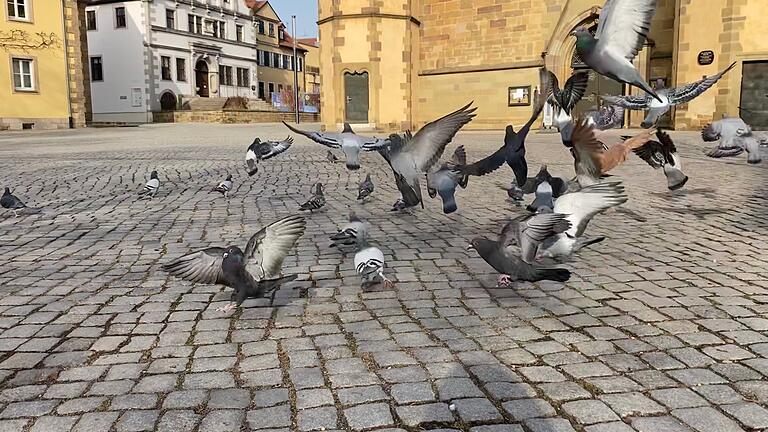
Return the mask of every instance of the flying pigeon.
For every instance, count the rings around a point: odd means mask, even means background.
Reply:
[[[762,137],[759,141],[752,131],[752,128],[744,122],[741,118],[735,117],[727,117],[720,120],[713,122],[705,127],[702,131],[702,137],[705,142],[710,142],[719,141],[718,146],[709,152],[706,156],[716,158],[737,156],[746,151],[748,155],[747,163],[754,164],[761,163],[760,148]]]
[[[586,28],[579,28],[570,34],[576,37],[576,51],[585,64],[600,74],[620,82],[640,88],[662,103],[663,101],[642,77],[635,67],[632,62],[645,43],[657,5],[658,0],[606,0],[600,14],[597,31],[594,37]]]
[[[634,153],[655,169],[662,168],[667,180],[669,190],[677,190],[683,187],[689,179],[682,171],[681,159],[677,155],[677,150],[671,138],[666,132],[659,130],[656,134],[658,141],[652,140],[648,141],[645,145],[634,150]]]
[[[468,184],[468,176],[461,174],[454,169],[460,166],[466,165],[466,153],[463,146],[460,146],[455,149],[452,159],[448,162],[443,163],[440,168],[435,171],[426,174],[427,182],[427,190],[430,198],[434,198],[439,194],[443,202],[443,210],[446,215],[457,211],[457,205],[455,199],[456,186],[460,186],[465,189]]]
[[[358,195],[357,200],[363,201],[371,195],[374,191],[375,187],[370,174],[367,174],[365,180],[360,183],[358,190]]]
[[[323,192],[323,187],[322,183],[316,183],[313,191],[311,196],[308,201],[301,205],[299,209],[301,211],[308,211],[313,212],[314,210],[318,210],[325,206],[326,202]]]
[[[150,180],[146,183],[144,187],[138,194],[139,196],[144,197],[148,199],[151,199],[155,197],[158,191],[159,187],[159,182],[158,175],[157,171],[152,171],[150,176]]]
[[[211,192],[218,192],[222,194],[226,198],[228,198],[228,192],[232,189],[233,185],[232,179],[232,175],[228,175],[225,180],[221,181],[218,185],[211,190]]]
[[[560,90],[558,79],[552,72],[547,70],[550,84],[549,94],[545,96],[548,100],[555,108],[564,111],[565,115],[570,115],[573,109],[582,98],[587,89],[589,80],[589,72],[583,71],[574,73],[567,79],[564,87]]]
[[[367,232],[367,225],[359,219],[354,212],[350,212],[347,224],[342,227],[338,232],[330,237],[331,241],[332,241],[331,246],[349,246],[356,245],[358,241],[358,236],[365,236]]]
[[[361,288],[365,290],[378,283],[382,283],[386,289],[390,289],[394,287],[393,282],[384,275],[385,264],[383,252],[378,248],[370,245],[365,234],[358,233],[357,239],[358,251],[355,255],[354,260],[354,265],[356,270],[362,281]]]
[[[566,257],[586,246],[603,241],[605,237],[589,238],[582,237],[589,222],[594,216],[612,207],[619,206],[627,201],[627,197],[624,193],[624,188],[619,181],[609,183],[600,183],[584,187],[579,191],[563,195],[555,201],[553,210],[555,214],[564,214],[571,227],[564,232],[548,238],[541,244],[537,257]]]
[[[557,198],[568,190],[567,181],[561,178],[552,176],[549,172],[546,164],[543,164],[540,168],[539,172],[534,177],[528,178],[522,189],[523,193],[526,194],[536,193],[540,184],[546,182],[550,185],[552,196],[552,198]]]
[[[625,110],[623,107],[614,105],[603,105],[599,108],[595,107],[584,114],[593,125],[594,125],[597,130],[606,130],[623,127],[624,115]]]
[[[36,208],[27,207],[27,205],[17,197],[12,194],[9,187],[5,187],[4,193],[0,199],[0,207],[11,210],[14,214],[14,217],[18,217],[18,211],[24,211],[25,213],[32,214],[40,213],[42,209]]]
[[[257,163],[267,160],[280,154],[288,150],[293,142],[293,138],[289,136],[284,141],[267,141],[263,142],[258,138],[255,139],[252,144],[248,147],[245,160],[248,168],[248,175],[251,176],[255,175],[258,171]]]
[[[327,153],[326,157],[329,162],[336,163],[340,161],[340,159],[330,150],[328,150]]]
[[[609,103],[620,106],[626,109],[635,110],[649,110],[648,115],[640,125],[644,128],[649,128],[655,126],[661,116],[668,112],[671,107],[688,102],[702,94],[716,83],[718,82],[720,78],[735,66],[737,62],[734,62],[726,69],[714,75],[707,77],[695,82],[687,84],[674,88],[669,88],[657,89],[657,93],[661,101],[658,101],[647,94],[638,96],[631,95],[621,96],[601,96],[603,100]]]
[[[235,302],[217,310],[226,312],[240,305],[247,298],[259,298],[269,291],[273,291],[283,283],[296,279],[297,275],[282,277],[281,272],[282,264],[289,251],[294,247],[298,239],[305,231],[306,223],[303,217],[294,215],[282,219],[262,229],[250,238],[244,252],[237,246],[221,247],[212,247],[190,253],[162,266],[163,270],[177,277],[191,282],[223,285],[234,289],[231,300]]]
[[[522,260],[530,265],[534,263],[539,245],[548,238],[558,234],[562,233],[571,228],[571,223],[566,219],[568,215],[556,213],[540,213],[532,215],[525,215],[517,217],[504,226],[501,234],[500,241],[503,241],[503,246],[516,245],[520,248]]]
[[[344,127],[341,133],[313,132],[299,130],[291,126],[284,121],[283,124],[295,133],[300,134],[314,141],[319,144],[336,149],[341,149],[345,155],[346,159],[346,167],[350,170],[356,170],[360,168],[360,164],[359,155],[360,151],[373,151],[378,150],[388,145],[388,141],[381,139],[362,136],[355,134],[351,127],[348,123],[344,123]]]
[[[470,108],[472,102],[463,107],[426,125],[413,135],[407,130],[403,136],[396,134],[390,134],[388,141],[390,145],[379,150],[380,153],[390,165],[395,173],[403,177],[407,186],[414,192],[423,208],[423,199],[419,181],[420,177],[429,172],[442,155],[447,145],[461,128],[473,119],[476,108]]]
[[[573,130],[571,151],[573,156],[577,182],[582,187],[599,182],[601,177],[624,162],[631,151],[642,146],[650,140],[656,130],[648,129],[633,137],[606,150],[604,144],[597,140],[594,131],[594,127],[583,121],[579,121]]]
[[[417,206],[422,202],[420,196],[412,186],[408,184],[407,180],[393,168],[390,159],[389,152],[385,151],[381,151],[379,152],[392,169],[396,185],[397,188],[401,195],[393,205],[391,211],[398,211],[402,212]]]
[[[514,253],[512,247],[506,246],[503,237],[498,240],[491,240],[481,237],[477,237],[472,240],[466,250],[474,250],[492,267],[501,274],[498,280],[499,287],[508,287],[513,281],[526,281],[535,282],[543,280],[550,280],[564,282],[570,278],[571,274],[567,269],[557,268],[549,268],[535,264],[527,263]]]

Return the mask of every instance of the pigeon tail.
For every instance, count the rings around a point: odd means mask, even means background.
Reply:
[[[676,167],[669,165],[664,165],[663,169],[668,183],[668,189],[672,191],[680,189],[689,181],[689,177]]]
[[[569,270],[561,268],[549,268],[533,267],[532,272],[533,270],[531,281],[536,282],[544,280],[563,282],[570,280],[571,273]]]
[[[589,246],[595,244],[599,243],[605,240],[605,236],[600,236],[593,238],[578,238],[574,246],[573,252],[579,251],[581,249]]]

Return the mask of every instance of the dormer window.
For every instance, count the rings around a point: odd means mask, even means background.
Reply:
[[[281,28],[278,33],[279,36],[278,36],[280,40],[284,40],[285,38],[284,30]]]

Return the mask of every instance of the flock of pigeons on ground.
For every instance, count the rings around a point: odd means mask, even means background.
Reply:
[[[418,205],[424,206],[420,180],[425,176],[428,196],[440,196],[445,214],[457,211],[456,187],[466,188],[470,178],[490,174],[506,163],[515,175],[507,194],[516,203],[533,194],[526,213],[506,223],[497,239],[475,238],[468,245],[499,273],[499,286],[507,286],[516,281],[568,281],[570,271],[540,264],[543,257],[563,259],[605,238],[585,236],[588,223],[597,215],[628,201],[622,182],[607,179],[609,172],[623,163],[633,153],[666,175],[669,190],[681,189],[688,180],[670,135],[655,128],[661,116],[673,106],[690,101],[712,87],[734,64],[717,74],[680,87],[652,89],[631,63],[645,42],[658,0],[606,0],[595,35],[584,29],[573,31],[578,55],[594,72],[646,91],[644,96],[602,96],[607,105],[574,120],[573,109],[586,93],[589,73],[584,71],[571,75],[561,89],[556,76],[544,68],[540,70],[540,91],[534,97],[532,117],[518,131],[507,125],[503,146],[475,163],[468,163],[464,146],[457,147],[449,160],[439,161],[455,134],[475,116],[471,103],[426,125],[415,133],[391,134],[387,139],[356,135],[348,123],[340,133],[302,131],[285,123],[291,131],[332,149],[341,149],[348,170],[360,169],[360,152],[378,152],[391,167],[400,196],[391,210],[412,212]],[[297,275],[282,276],[282,263],[307,226],[303,216],[293,215],[276,221],[253,235],[245,246],[212,247],[192,252],[162,266],[172,275],[191,282],[223,285],[232,288],[232,302],[219,310],[228,311],[240,305],[247,298],[258,298],[273,293],[282,283],[296,279]],[[548,102],[554,109],[554,123],[574,160],[575,178],[567,179],[552,176],[544,164],[534,177],[529,177],[525,145],[526,136]],[[358,248],[353,262],[365,289],[378,283],[389,289],[394,285],[385,275],[384,253],[368,241],[368,225],[353,212],[344,226],[330,238],[333,246]],[[705,142],[720,142],[708,155],[712,157],[732,157],[747,151],[749,163],[760,163],[760,142],[741,118],[723,118],[705,127],[701,134]],[[255,141],[248,147],[245,158],[249,177],[258,173],[259,164],[287,151],[294,141],[290,136],[282,141]],[[621,125],[624,109],[649,111],[642,125],[646,129],[635,136],[626,136],[610,147],[600,131]],[[313,184],[310,197],[298,210],[314,212],[327,204],[322,183]],[[139,195],[150,199],[157,195],[161,183],[155,170]],[[16,212],[27,207],[6,188],[1,205]],[[358,199],[364,202],[376,189],[369,173],[360,185]],[[231,175],[211,190],[227,197],[233,186]],[[328,149],[328,161],[335,162],[340,159]]]

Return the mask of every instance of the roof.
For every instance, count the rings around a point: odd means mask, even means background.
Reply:
[[[247,7],[256,11],[260,9],[262,7],[268,2],[264,0],[245,0],[245,3]]]
[[[297,42],[301,44],[315,47],[319,47],[318,39],[316,38],[297,38]]]
[[[293,48],[293,38],[289,35],[287,31],[284,31],[283,34],[284,34],[284,38],[279,42],[280,46],[284,47]],[[299,45],[300,41],[301,40],[297,39],[297,47],[296,45],[297,50],[306,52],[307,50]]]

